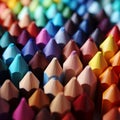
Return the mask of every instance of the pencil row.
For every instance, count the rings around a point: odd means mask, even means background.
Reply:
[[[120,24],[118,23],[120,19],[119,12],[120,5],[118,0],[113,1],[113,5],[109,2],[101,1],[101,6],[98,1],[91,0],[86,1],[82,0],[61,0],[63,1],[55,0],[20,0],[8,0],[10,1],[2,0],[0,3],[0,107],[0,120],[49,120],[119,120],[120,116],[120,74],[120,50],[119,52],[120,44]],[[100,8],[104,7],[104,9]]]

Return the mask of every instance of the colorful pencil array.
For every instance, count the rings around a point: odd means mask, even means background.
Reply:
[[[94,0],[24,0],[0,0],[0,120],[119,120],[120,118],[120,49],[120,4],[119,0],[102,0],[100,1]]]

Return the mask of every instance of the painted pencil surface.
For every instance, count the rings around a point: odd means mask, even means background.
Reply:
[[[71,112],[67,112],[62,119],[63,120],[69,120],[72,119],[70,120],[75,120],[75,118]]]
[[[10,74],[9,70],[7,66],[3,61],[4,60],[0,59],[0,77],[1,75],[0,80],[0,85],[2,85],[6,79],[10,79]]]
[[[25,119],[26,120],[32,120],[34,118],[34,114],[33,110],[29,107],[25,98],[22,98],[19,104],[15,110],[12,117],[14,119],[21,120]]]
[[[0,107],[1,105],[0,110],[0,114],[4,113],[8,113],[10,108],[9,104],[4,100],[5,99],[0,97]]]
[[[120,66],[120,54],[119,50],[120,46],[120,4],[119,0],[112,1],[108,0],[95,1],[93,0],[46,0],[0,0],[0,120],[7,120],[9,119],[20,120],[94,120],[102,119],[104,120],[116,120],[120,119],[120,84],[119,80]]]
[[[51,120],[51,118],[50,111],[46,108],[42,108],[38,113],[35,118],[35,120]]]
[[[79,96],[78,97],[73,103],[73,107],[74,111],[73,113],[76,119],[81,119],[86,120],[90,119],[88,120],[93,120],[94,105],[93,101],[85,94],[83,94]]]

